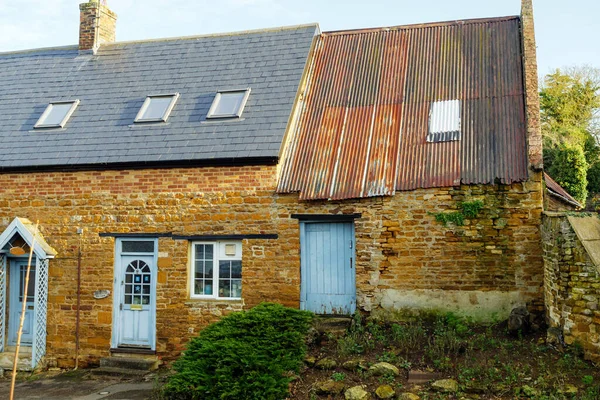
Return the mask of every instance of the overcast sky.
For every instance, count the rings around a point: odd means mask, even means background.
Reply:
[[[318,22],[323,31],[399,25],[415,23],[520,14],[520,0],[286,0],[108,0],[109,7],[118,14],[117,40],[122,41],[225,32]],[[539,69],[542,75],[557,67],[586,64],[600,68],[600,0],[534,0]],[[79,4],[85,0],[0,0],[0,52],[34,48],[76,44],[78,40]]]

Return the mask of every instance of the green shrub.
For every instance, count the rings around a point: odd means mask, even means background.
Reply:
[[[580,146],[563,145],[554,151],[554,159],[549,170],[550,176],[570,194],[581,203],[585,203],[587,196],[587,187],[588,183],[587,178],[588,165],[583,150]]]
[[[251,399],[278,400],[287,397],[291,371],[298,371],[306,352],[305,337],[313,317],[311,313],[283,307],[281,305],[265,303],[246,311],[231,314],[201,331],[197,337],[191,340],[186,351],[173,365],[176,374],[171,377],[164,388],[163,395],[170,399],[218,399],[222,400],[235,399]]]

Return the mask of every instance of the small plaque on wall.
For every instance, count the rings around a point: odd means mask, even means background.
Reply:
[[[106,298],[110,295],[110,291],[108,290],[98,290],[94,292],[93,295],[95,299],[102,299]]]

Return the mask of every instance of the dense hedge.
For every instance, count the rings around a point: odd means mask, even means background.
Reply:
[[[247,311],[233,313],[202,330],[197,337],[191,340],[185,353],[173,365],[176,374],[171,377],[165,386],[163,392],[164,397],[170,399],[208,399],[235,400],[252,399],[279,400],[287,397],[291,371],[298,371],[306,353],[305,336],[312,320],[312,313],[288,308],[275,304],[264,303]]]

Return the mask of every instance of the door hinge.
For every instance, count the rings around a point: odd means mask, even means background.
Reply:
[[[350,260],[350,269],[352,269],[353,265],[353,257],[351,257]]]
[[[121,302],[119,307],[122,312],[123,309],[123,305]]]

